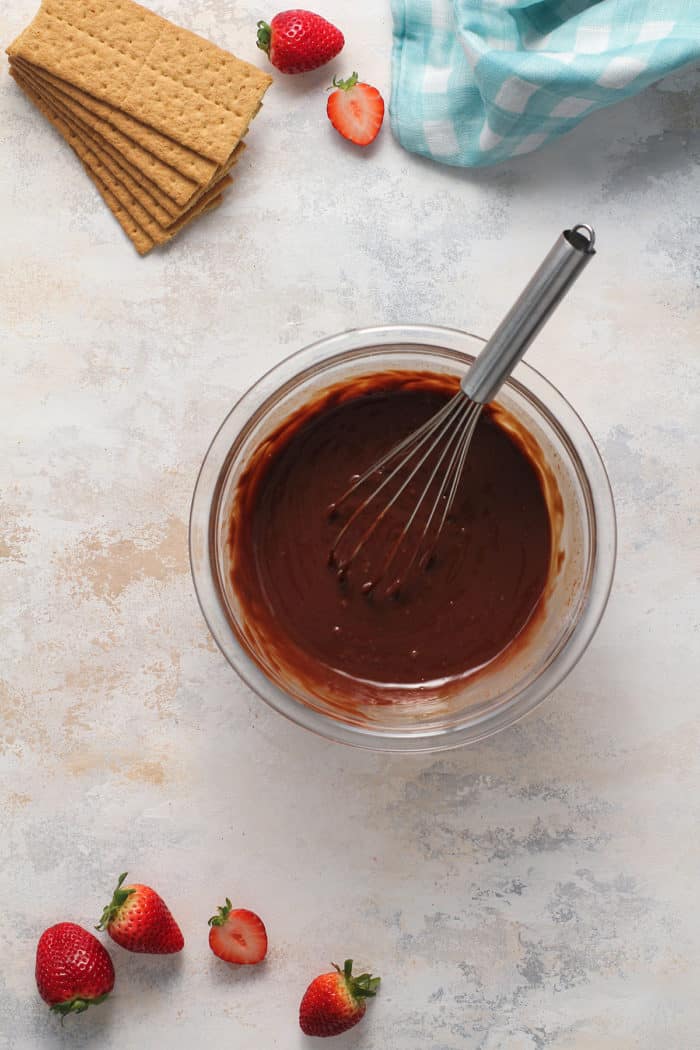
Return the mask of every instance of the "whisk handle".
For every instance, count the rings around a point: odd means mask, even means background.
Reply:
[[[595,253],[595,231],[588,224],[578,224],[562,233],[523,291],[497,328],[462,381],[462,389],[472,400],[483,404],[492,399],[523,356],[528,347]]]

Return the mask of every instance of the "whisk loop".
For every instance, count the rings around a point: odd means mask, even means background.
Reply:
[[[554,310],[595,252],[595,232],[586,224],[577,224],[562,234],[459,385],[460,389],[438,412],[352,481],[346,491],[327,509],[331,518],[339,514],[348,501],[374,479],[381,479],[352,512],[340,530],[329,555],[329,563],[344,580],[351,565],[417,477],[428,474],[414,506],[402,524],[379,570],[372,570],[360,589],[367,595],[389,574],[407,538],[415,530],[418,534],[405,566],[393,578],[385,593],[395,597],[418,560],[425,568],[430,562],[455,500],[472,440],[483,406],[494,397]],[[384,492],[386,501],[379,509],[378,499]],[[421,527],[421,512],[427,510]]]

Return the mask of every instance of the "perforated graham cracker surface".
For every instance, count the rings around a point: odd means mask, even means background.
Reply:
[[[220,180],[191,208],[178,220],[167,228],[161,226],[135,197],[123,180],[115,176],[113,172],[56,111],[51,104],[13,70],[13,75],[22,89],[47,119],[66,140],[76,153],[108,205],[141,255],[145,254],[155,246],[165,244],[185,225],[208,209],[209,205],[220,197],[222,189],[231,183],[231,178],[227,175]]]
[[[246,131],[271,80],[269,75],[129,0],[45,0],[33,22],[8,49],[9,55],[39,66],[220,165],[226,162],[233,148]]]
[[[28,86],[51,107],[52,111],[62,118],[67,124],[96,154],[103,163],[118,177],[122,178],[132,193],[137,187],[139,192],[134,194],[160,225],[166,226],[176,219],[183,209],[171,203],[170,208],[164,207],[157,195],[157,187],[144,186],[135,175],[137,171],[120,157],[119,153],[98,137],[69,111],[65,110],[57,99],[47,91],[45,85],[15,68],[12,74],[21,86]]]
[[[148,180],[149,184],[157,188],[164,198],[161,202],[164,207],[172,207],[175,213],[180,212],[200,189],[200,185],[197,181],[187,178],[116,128],[114,124],[98,116],[75,99],[72,95],[56,86],[56,78],[49,79],[41,70],[25,63],[13,62],[12,66],[26,79],[49,94],[56,106],[72,116],[119,152],[121,156]],[[209,178],[201,185],[208,185],[217,171],[217,166],[207,161],[210,166]]]
[[[209,184],[216,173],[217,164],[184,147],[118,109],[94,98],[87,93],[45,70],[16,57],[11,59],[12,63],[39,76],[80,105],[97,118],[106,122],[165,166],[164,183],[158,180],[164,191],[181,205],[186,203],[199,186]]]
[[[125,233],[129,238],[140,255],[144,255],[151,251],[155,245],[154,241],[131,215],[118,199],[101,180],[95,171],[88,166],[84,166],[86,171]],[[59,134],[63,133],[58,121],[48,105],[27,85],[21,83],[17,80],[20,87]]]
[[[128,160],[132,153],[122,154],[117,147],[123,137],[115,138],[111,133],[115,130],[103,122],[86,125],[81,118],[85,111],[44,80],[34,75],[34,67],[20,66],[13,63],[14,74],[18,80],[28,84],[48,103],[89,146],[112,173],[124,182],[129,191],[161,226],[169,227],[185,214],[237,161],[245,147],[244,143],[239,143],[227,164],[216,169],[216,177],[209,186],[198,189],[185,208],[176,204],[137,167]],[[106,126],[108,138],[104,139],[97,129]]]

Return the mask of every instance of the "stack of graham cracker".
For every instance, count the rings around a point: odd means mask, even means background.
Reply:
[[[8,49],[13,77],[36,106],[74,149],[105,201],[141,255],[168,241],[195,217],[219,205],[223,190],[233,181],[229,173],[244,147],[242,140],[272,79],[266,73],[186,30],[180,28],[130,0],[44,0],[36,18]]]

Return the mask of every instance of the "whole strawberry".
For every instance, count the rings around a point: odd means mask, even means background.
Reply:
[[[266,955],[268,944],[266,929],[258,915],[247,909],[233,909],[230,899],[226,898],[225,905],[218,908],[218,913],[209,919],[209,945],[214,954],[226,962],[241,965],[254,965],[262,962]]]
[[[381,979],[366,973],[354,978],[352,974],[352,960],[346,960],[342,972],[336,963],[334,971],[315,978],[306,990],[300,1005],[299,1019],[301,1028],[306,1035],[324,1037],[338,1035],[356,1025],[364,1016],[366,1009],[366,999],[375,996]]]
[[[293,74],[308,72],[322,66],[335,57],[344,47],[344,35],[332,24],[315,13],[301,9],[293,9],[277,14],[269,24],[264,21],[258,21],[257,46],[268,54],[270,62],[282,73]]]
[[[113,989],[115,978],[114,968],[108,952],[93,934],[76,924],[67,921],[48,928],[41,936],[37,946],[35,975],[39,993],[52,1009],[63,1016],[72,1013],[80,1013],[104,1000]]]
[[[184,947],[184,939],[179,927],[161,897],[150,887],[139,884],[122,887],[128,873],[123,873],[119,878],[112,900],[104,909],[97,930],[106,930],[115,942],[131,952],[155,954],[167,954],[179,952]]]

